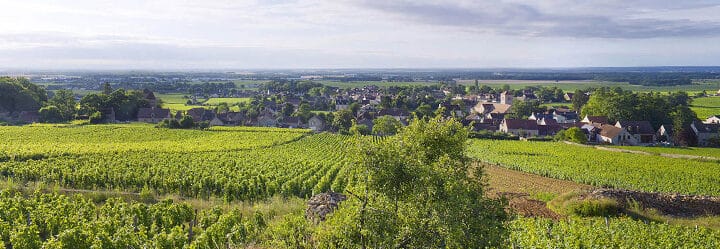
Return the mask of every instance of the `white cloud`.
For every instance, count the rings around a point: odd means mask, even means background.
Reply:
[[[6,10],[0,17],[0,28],[0,65],[22,67],[92,68],[96,67],[221,68],[356,67],[514,67],[584,66],[691,65],[720,64],[720,48],[708,44],[720,44],[720,18],[714,13],[720,9],[715,1],[589,1],[569,0],[547,1],[474,1],[468,0],[446,1],[369,1],[347,0],[332,1],[312,0],[241,1],[225,0],[191,1],[159,0],[150,1],[64,0],[48,2],[0,0],[0,5]]]

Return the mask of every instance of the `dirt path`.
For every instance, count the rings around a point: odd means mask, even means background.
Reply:
[[[508,169],[491,165],[485,165],[485,170],[488,187],[486,195],[493,197],[503,196],[508,199],[510,209],[519,214],[528,217],[540,217],[556,219],[561,217],[546,207],[546,203],[537,198],[543,196],[554,196],[569,192],[576,191],[590,190],[595,188],[588,185],[580,184],[569,181],[555,179]]]

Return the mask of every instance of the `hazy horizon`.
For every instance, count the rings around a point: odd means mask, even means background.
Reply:
[[[169,1],[57,1],[46,3],[0,0],[7,11],[0,18],[5,25],[0,28],[0,70],[98,71],[265,70],[380,69],[495,69],[499,68],[550,69],[601,67],[713,66],[720,64],[720,4],[716,1],[574,1],[570,0],[542,1],[392,1],[343,0],[337,1],[283,1]]]

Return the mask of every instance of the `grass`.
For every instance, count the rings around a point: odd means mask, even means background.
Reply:
[[[204,104],[209,105],[214,105],[212,106],[218,105],[221,103],[227,103],[228,105],[232,105],[240,103],[246,103],[251,101],[251,98],[211,98],[204,102]]]
[[[652,91],[657,92],[685,91],[692,95],[704,90],[710,93],[716,92],[720,86],[720,81],[716,80],[696,80],[690,85],[668,86],[651,86],[631,85],[626,82],[615,82],[588,80],[565,81],[521,80],[479,80],[479,85],[486,85],[495,88],[500,88],[507,84],[513,89],[520,89],[529,86],[537,86],[556,87],[565,91],[574,91],[578,89],[585,89],[589,87],[620,87],[626,90],[644,92],[648,92]],[[465,85],[474,85],[474,80],[462,80],[458,83]]]
[[[563,180],[555,179],[504,168],[492,165],[485,165],[483,169],[488,185],[488,192],[493,193],[505,193],[509,192],[529,194],[532,199],[547,201],[558,195],[573,191],[588,190],[592,189],[591,186]]]
[[[441,84],[436,81],[427,81],[405,82],[396,82],[374,81],[352,81],[346,82],[323,80],[319,81],[315,81],[322,84],[333,87],[344,88],[361,88],[361,87],[373,85],[381,87],[400,86],[429,86]]]
[[[613,216],[617,215],[620,209],[617,201],[610,199],[582,199],[580,193],[576,192],[570,192],[559,196],[548,202],[547,204],[549,208],[557,213],[569,216],[593,217],[597,216],[602,217]]]
[[[699,119],[703,120],[710,116],[715,115],[720,115],[720,97],[704,97],[702,98],[697,98],[693,100],[691,107],[692,110],[695,111]]]
[[[648,152],[654,154],[670,154],[687,155],[696,156],[711,157],[720,158],[720,148],[710,148],[688,147],[652,147],[630,146],[616,146],[619,148],[629,150]]]
[[[642,207],[638,202],[632,201],[629,206],[624,208],[623,212],[632,217],[638,219],[671,224],[689,227],[697,226],[720,230],[720,216],[707,216],[687,218],[664,215],[654,209]]]

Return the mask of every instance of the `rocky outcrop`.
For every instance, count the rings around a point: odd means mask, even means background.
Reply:
[[[306,218],[316,223],[325,220],[326,216],[331,213],[336,209],[337,209],[340,202],[347,200],[346,196],[339,193],[331,192],[318,194],[312,197],[308,200],[308,206],[306,210]]]

